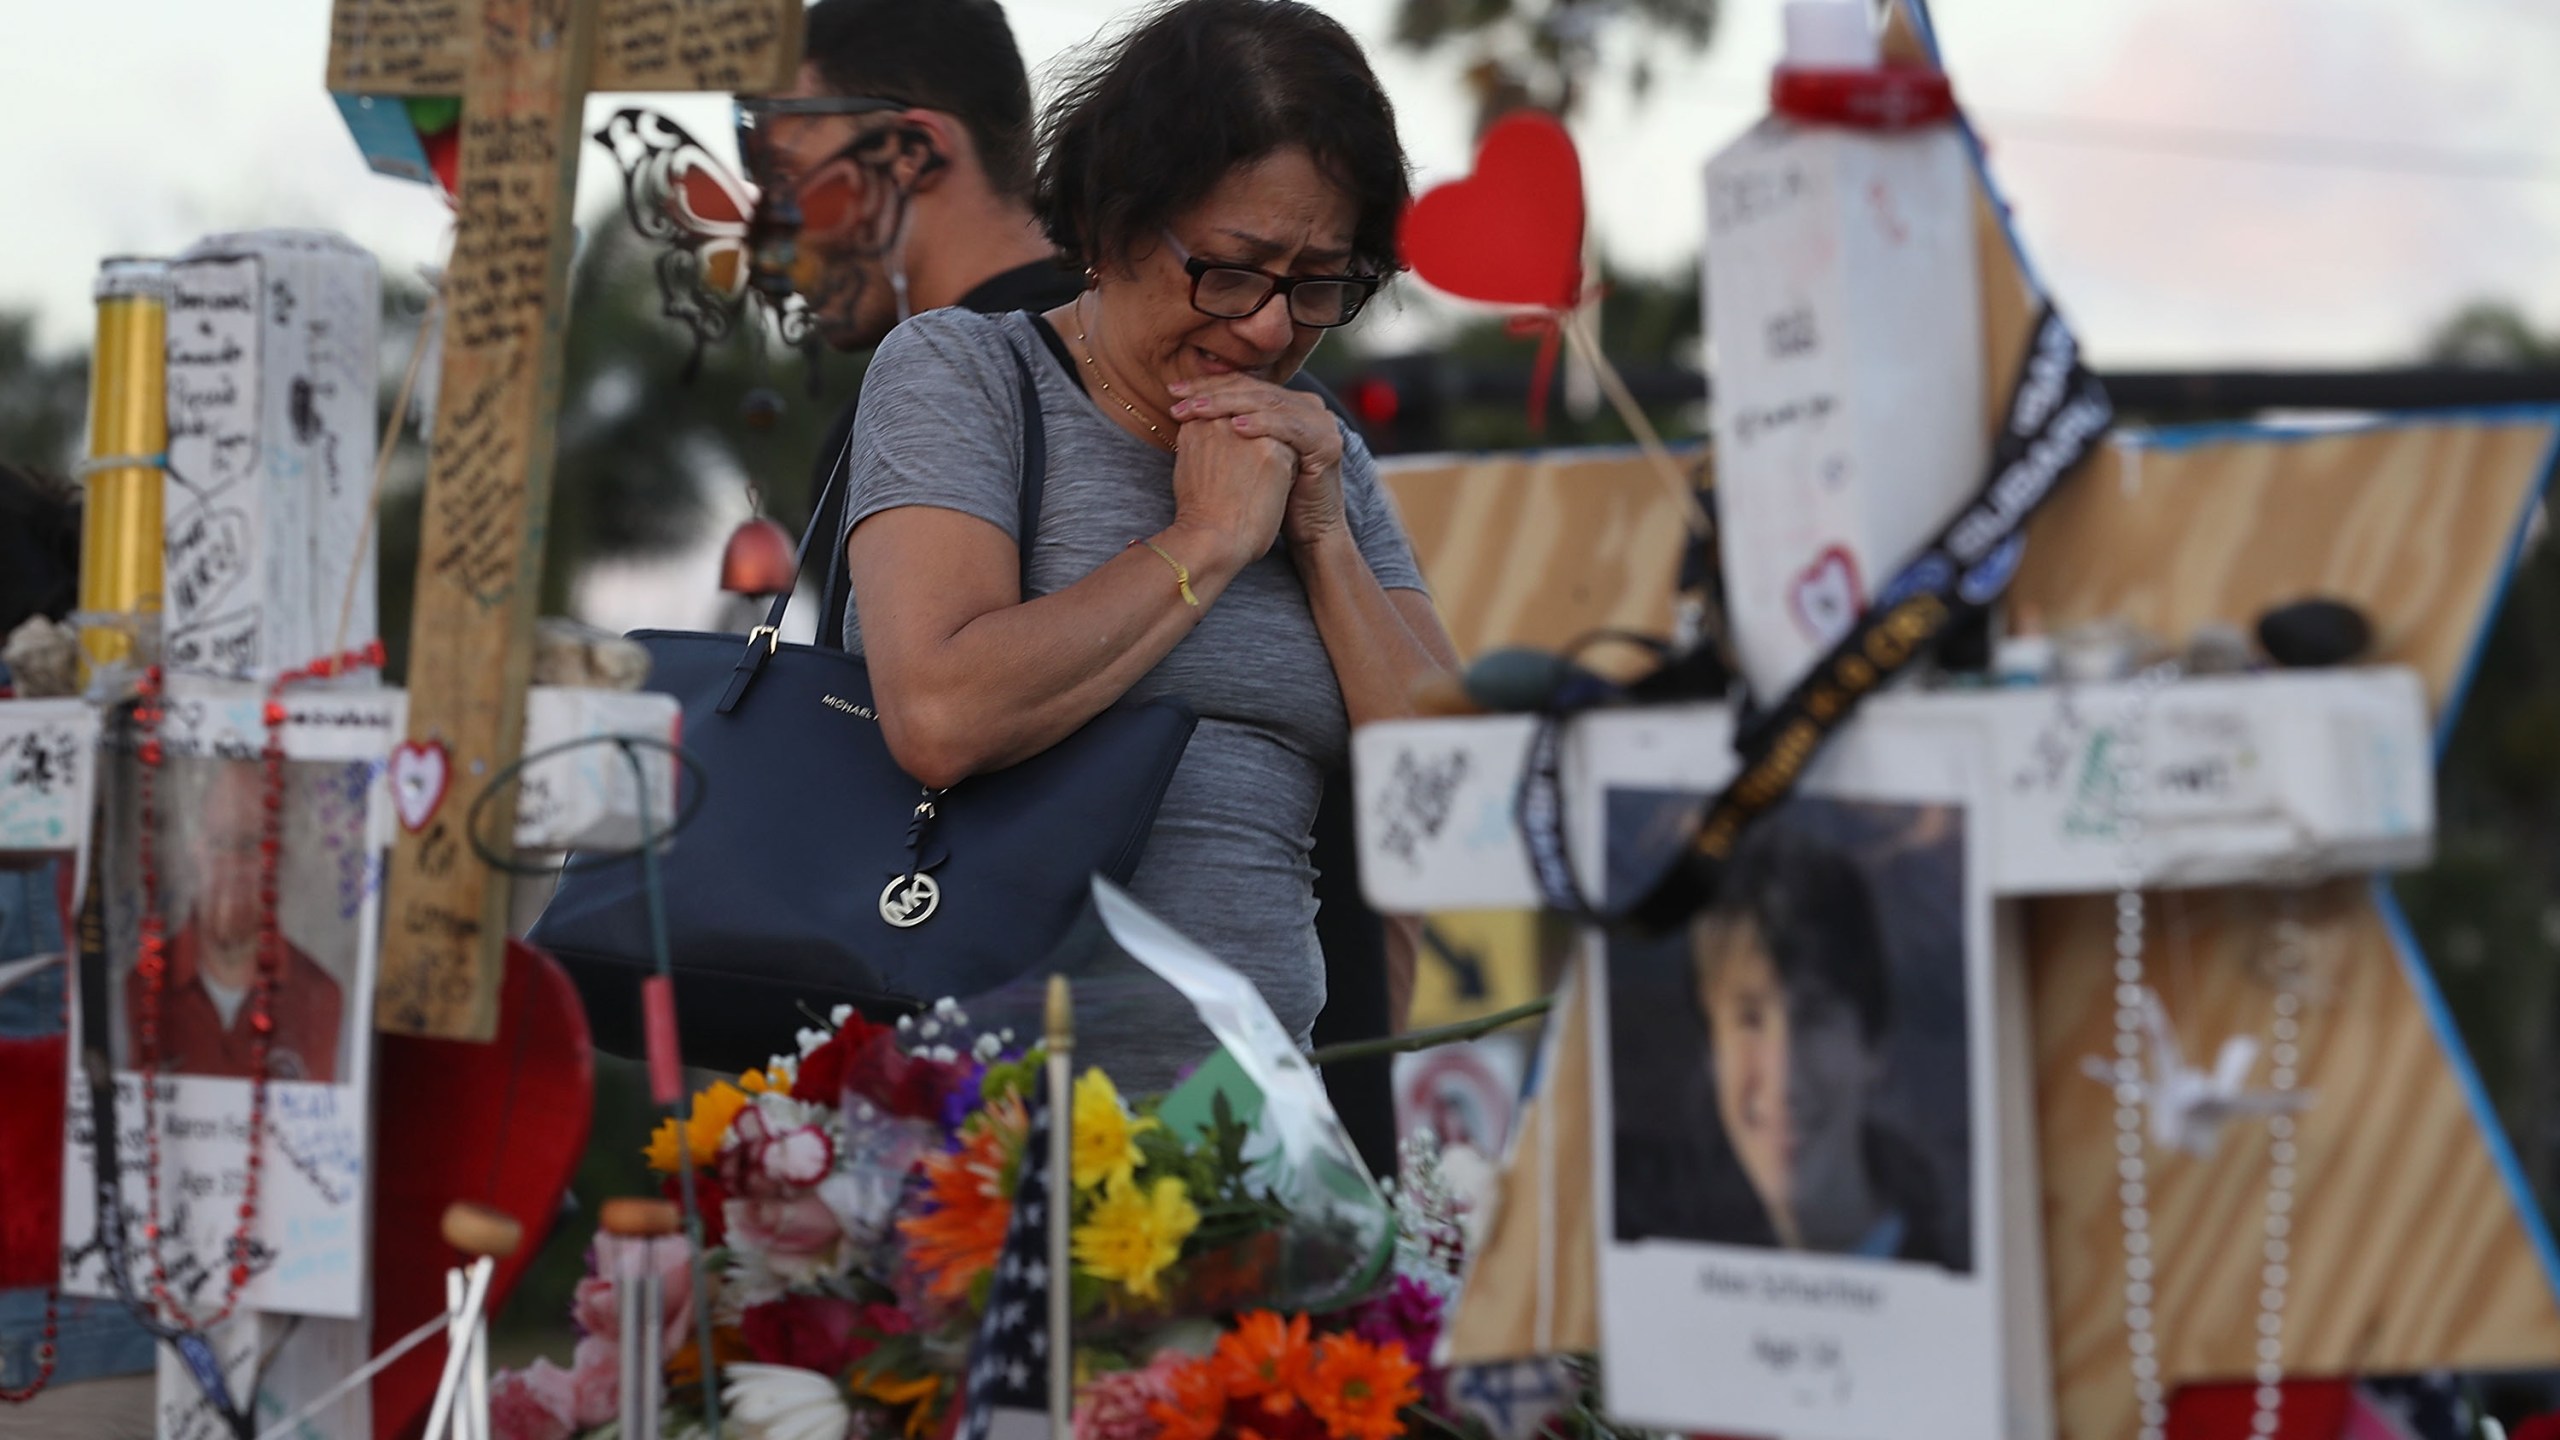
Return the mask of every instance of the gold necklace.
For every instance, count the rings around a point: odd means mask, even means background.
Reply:
[[[1083,352],[1083,361],[1102,391],[1143,426],[1158,445],[1171,450],[1178,450],[1178,441],[1168,441],[1160,428],[1114,391],[1099,369],[1093,348],[1086,333],[1081,295],[1074,304],[1078,325],[1078,343]]]

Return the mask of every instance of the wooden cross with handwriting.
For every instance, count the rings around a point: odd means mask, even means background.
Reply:
[[[341,94],[462,97],[457,230],[444,285],[445,325],[439,408],[427,479],[408,675],[408,769],[442,785],[424,820],[406,811],[388,879],[376,1022],[386,1031],[485,1041],[494,1035],[508,892],[472,854],[465,831],[471,801],[519,750],[552,471],[583,98],[589,89],[777,92],[789,87],[800,63],[802,0],[333,0],[328,86]]]

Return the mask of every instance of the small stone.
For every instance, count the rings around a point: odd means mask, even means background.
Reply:
[[[2239,627],[2223,621],[2207,621],[2197,627],[2188,639],[2183,658],[2184,670],[2193,675],[2218,675],[2242,673],[2248,670],[2252,657],[2249,639]]]
[[[2314,668],[2341,665],[2362,656],[2372,644],[2372,626],[2363,613],[2351,605],[2334,599],[2310,598],[2270,610],[2259,616],[2256,628],[2259,644],[2276,663],[2291,668]]]
[[[1484,654],[1468,667],[1462,680],[1467,697],[1484,710],[1498,713],[1536,711],[1557,698],[1576,668],[1551,653],[1524,647],[1504,647]]]

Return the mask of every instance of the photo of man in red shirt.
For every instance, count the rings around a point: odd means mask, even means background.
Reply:
[[[253,1021],[261,922],[259,894],[264,768],[253,761],[217,761],[195,814],[177,816],[162,893],[170,898],[169,880],[189,874],[185,914],[170,916],[166,983],[160,999],[157,1052],[148,1068],[175,1074],[245,1078],[256,1076]],[[334,1083],[338,1078],[344,1006],[341,982],[288,938],[269,1008],[272,1026],[267,1071],[269,1078]],[[145,1069],[140,1025],[146,983],[137,967],[124,978],[128,1063]]]

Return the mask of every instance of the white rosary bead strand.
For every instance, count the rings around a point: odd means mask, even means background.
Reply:
[[[2174,668],[2163,664],[2140,674],[2115,738],[2115,816],[2121,847],[2116,916],[2114,1096],[2121,1218],[2124,1231],[2124,1317],[2138,1419],[2137,1440],[2163,1440],[2167,1418],[2155,1324],[2155,1298],[2143,1108],[2145,928],[2143,825],[2139,805],[2144,785],[2143,743],[2151,697],[2175,677]]]
[[[2124,1313],[2138,1419],[2137,1440],[2163,1440],[2167,1416],[2157,1332],[2141,1064],[2145,1024],[2145,925],[2143,824],[2139,809],[2145,786],[2144,747],[2150,702],[2176,674],[2163,664],[2139,676],[2118,734],[2113,775],[2121,852],[2116,924],[2114,1089],[2121,1215],[2125,1238]],[[2272,1440],[2281,1426],[2284,1316],[2290,1277],[2290,1232],[2298,1159],[2293,1115],[2281,1110],[2268,1118],[2268,1183],[2264,1217],[2251,1434],[2255,1440]],[[2298,893],[2287,889],[2277,933],[2270,1087],[2279,1096],[2293,1095],[2298,1082],[2306,931],[2298,916]]]
[[[2252,1434],[2262,1440],[2271,1440],[2281,1425],[2284,1312],[2290,1279],[2290,1231],[2296,1176],[2295,1119],[2281,1110],[2268,1117],[2268,1183],[2264,1223]],[[2271,1026],[2270,1089],[2280,1097],[2293,1095],[2299,1078],[2299,1043],[2306,933],[2298,914],[2298,892],[2285,890],[2277,932],[2274,1014]]]

